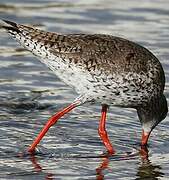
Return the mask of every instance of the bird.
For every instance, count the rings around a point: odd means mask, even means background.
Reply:
[[[120,37],[104,34],[63,34],[52,32],[47,32],[34,27],[17,23],[7,20],[3,20],[3,23],[0,28],[3,28],[25,48],[38,57],[40,61],[48,66],[58,78],[77,92],[78,96],[72,103],[55,114],[50,118],[33,142],[28,148],[28,152],[32,153],[36,151],[37,146],[48,131],[50,127],[54,125],[60,118],[73,109],[79,106],[86,104],[96,103],[101,106],[101,117],[99,122],[98,133],[106,149],[108,154],[115,154],[115,149],[111,143],[106,129],[107,113],[110,106],[116,106],[120,108],[134,108],[137,112],[141,125],[142,130],[141,143],[141,147],[146,147],[151,133],[156,126],[167,116],[168,108],[166,98],[164,94],[165,82],[165,74],[162,65],[155,55],[146,48],[132,41]]]

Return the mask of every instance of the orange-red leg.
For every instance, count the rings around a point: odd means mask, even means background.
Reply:
[[[34,152],[36,147],[41,140],[47,132],[51,126],[53,126],[58,120],[60,118],[65,114],[72,110],[73,109],[80,104],[78,103],[80,102],[76,102],[71,104],[70,105],[61,111],[53,115],[48,121],[44,127],[36,138],[28,149],[28,152]]]
[[[101,117],[99,125],[98,134],[99,132],[100,137],[102,140],[108,152],[108,153],[113,154],[115,153],[115,151],[112,145],[111,144],[109,139],[107,133],[105,126],[106,121],[106,117],[108,106],[106,105],[102,105]]]

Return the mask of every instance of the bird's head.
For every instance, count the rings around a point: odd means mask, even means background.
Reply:
[[[137,112],[141,123],[142,125],[142,139],[141,143],[142,145],[146,145],[150,134],[153,129],[163,120],[164,120],[167,115],[168,111],[167,101],[165,96],[163,95],[157,98],[153,98],[146,106],[140,107],[137,108]]]

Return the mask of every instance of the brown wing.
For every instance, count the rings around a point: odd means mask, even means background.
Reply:
[[[139,72],[143,71],[146,72],[148,67],[148,61],[153,58],[155,58],[149,51],[142,47],[130,41],[117,37],[106,35],[98,35],[100,34],[92,35],[85,35],[79,34],[81,35],[66,35],[64,41],[59,41],[52,47],[51,52],[59,56],[64,56],[72,61],[76,64],[81,64],[89,70],[102,69],[106,72],[120,72],[118,71],[125,72],[129,71],[132,72]]]
[[[65,35],[66,42],[61,42],[63,43],[58,42],[57,47],[56,45],[52,48],[51,52],[57,54],[79,66],[85,68],[86,70],[94,72],[96,70],[103,72],[108,75],[113,74],[126,74],[131,73],[142,74],[154,84],[161,84],[161,86],[164,90],[165,79],[164,72],[162,67],[159,61],[150,51],[143,47],[135,43],[125,39],[108,35],[94,34],[96,35],[82,35],[84,34],[77,35]],[[142,80],[139,81],[142,83]]]

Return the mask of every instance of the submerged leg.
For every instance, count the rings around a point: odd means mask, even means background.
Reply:
[[[59,119],[64,115],[76,107],[81,104],[80,101],[76,100],[78,101],[75,101],[75,102],[71,104],[67,107],[55,114],[48,120],[44,127],[36,138],[28,149],[28,152],[34,152],[35,150],[35,148],[47,132],[51,126],[53,126],[57,121]]]
[[[115,151],[112,145],[111,144],[109,139],[107,133],[105,126],[106,121],[106,117],[108,106],[106,105],[102,105],[101,117],[99,125],[98,134],[99,132],[100,137],[102,140],[108,152],[108,153],[113,154],[115,153]]]

